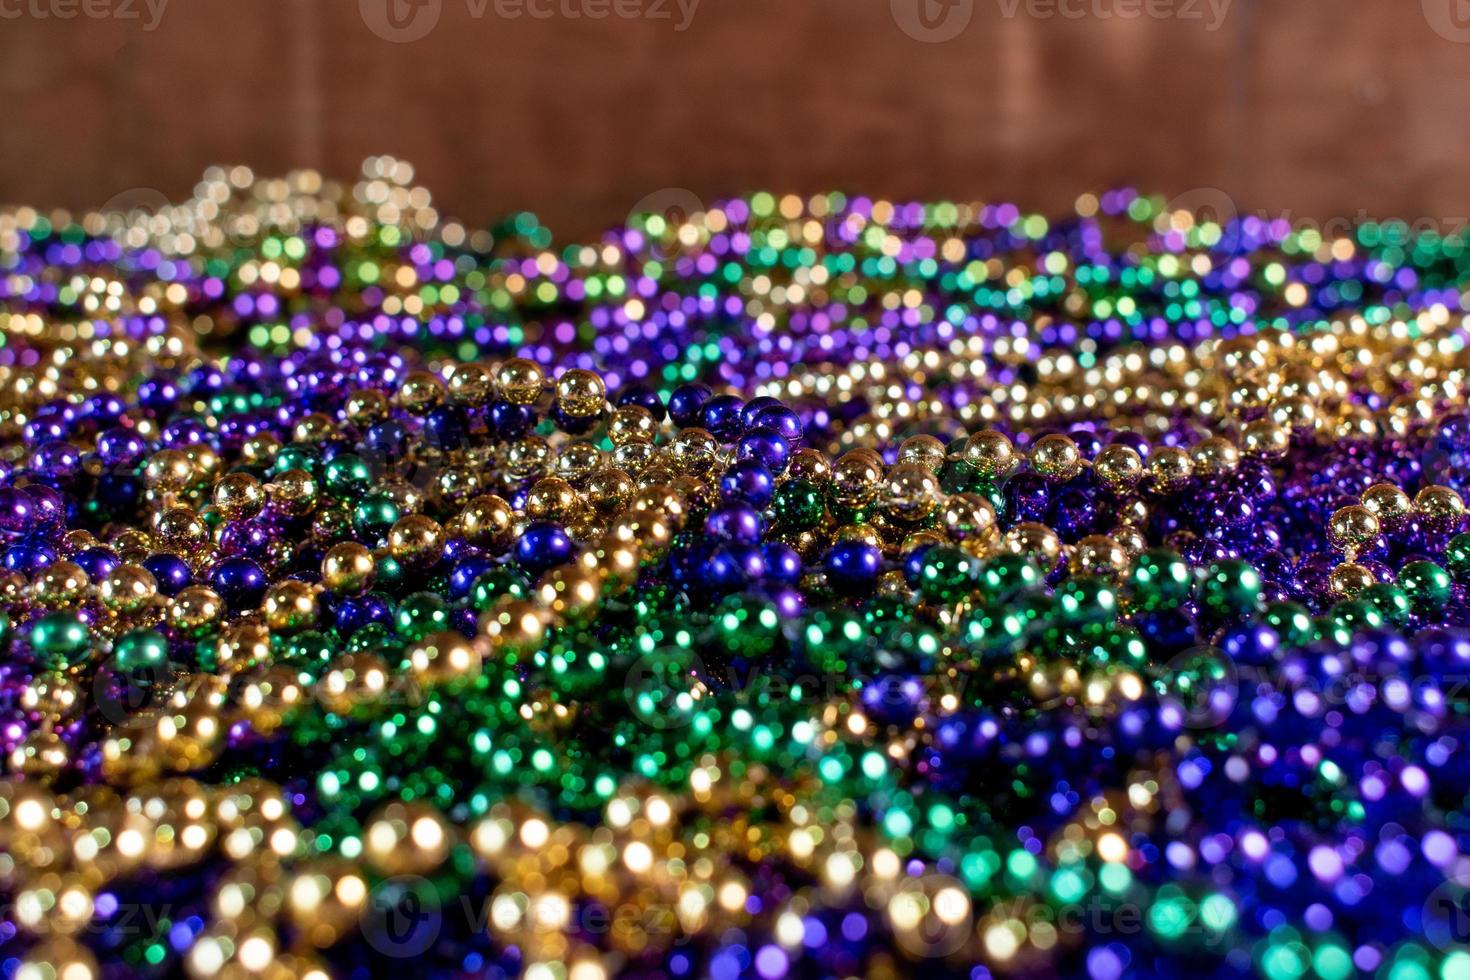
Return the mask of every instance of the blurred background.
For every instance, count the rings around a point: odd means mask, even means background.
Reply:
[[[443,213],[477,224],[515,209],[535,210],[562,240],[596,234],[653,193],[689,193],[702,200],[759,189],[804,193],[836,189],[900,198],[1008,200],[1046,212],[1068,207],[1080,192],[1127,184],[1185,201],[1302,221],[1389,219],[1458,226],[1470,215],[1470,0],[0,0],[0,202],[85,207],[144,191],[182,199],[210,163],[244,163],[267,175],[306,165],[350,179],[368,154],[389,153],[412,162]]]

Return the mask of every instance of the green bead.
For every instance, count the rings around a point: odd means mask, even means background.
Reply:
[[[1386,622],[1397,625],[1404,625],[1412,612],[1412,605],[1405,591],[1397,585],[1385,583],[1375,583],[1362,591],[1356,598],[1366,601],[1374,606]]]
[[[924,553],[919,588],[925,598],[946,603],[955,601],[973,589],[979,570],[979,562],[960,549],[948,546],[939,545],[930,548]]]
[[[362,498],[353,509],[352,521],[354,532],[361,541],[375,543],[384,538],[401,516],[399,509],[392,499],[382,494],[371,494]]]
[[[1189,565],[1181,556],[1169,549],[1153,548],[1139,554],[1130,568],[1126,582],[1127,592],[1135,607],[1147,611],[1177,607],[1189,597],[1194,582]]]
[[[1455,581],[1463,583],[1470,582],[1470,533],[1458,534],[1451,539],[1446,548],[1445,561],[1446,568]]]
[[[353,498],[366,494],[372,484],[372,476],[367,464],[362,458],[354,454],[342,454],[335,457],[323,468],[323,482],[328,493],[339,498]]]
[[[811,481],[800,479],[793,479],[787,481],[777,488],[772,504],[772,508],[777,522],[783,527],[794,530],[808,530],[820,522],[825,511],[825,503],[821,489]]]
[[[1451,596],[1451,578],[1444,568],[1431,561],[1421,560],[1407,563],[1399,572],[1398,583],[1414,606],[1435,611],[1444,606]]]
[[[1374,604],[1362,598],[1355,598],[1336,603],[1331,612],[1331,616],[1334,621],[1334,628],[1354,634],[1369,630],[1380,629],[1384,624],[1384,617]]]
[[[1058,609],[1064,622],[1076,624],[1098,624],[1112,621],[1117,614],[1118,600],[1117,594],[1109,583],[1095,576],[1075,576],[1062,583],[1055,592]]]
[[[528,593],[532,585],[528,577],[521,571],[510,566],[500,566],[477,577],[472,586],[470,596],[470,603],[475,610],[481,612],[489,610],[500,597],[508,595],[514,598],[524,598]]]
[[[303,470],[314,475],[318,473],[320,466],[320,456],[314,447],[298,444],[293,444],[281,448],[277,453],[272,463],[271,472],[277,475],[292,470]]]
[[[42,660],[53,668],[71,667],[84,660],[90,645],[90,631],[84,623],[72,613],[58,612],[41,617],[31,626],[30,637],[31,645]]]
[[[755,657],[763,656],[773,648],[779,636],[780,616],[774,603],[760,596],[745,594],[727,596],[716,609],[712,621],[715,643],[731,654]]]
[[[1255,608],[1261,600],[1262,581],[1258,572],[1247,562],[1236,559],[1226,559],[1212,564],[1206,569],[1205,574],[1197,589],[1198,599],[1204,607],[1218,614],[1229,615],[1244,612]]]
[[[374,582],[381,589],[390,592],[399,591],[405,580],[405,570],[400,562],[390,555],[384,555],[376,558],[375,565]]]
[[[980,585],[987,595],[994,599],[1002,600],[1021,590],[1035,586],[1042,581],[1042,572],[1024,556],[1006,554],[989,559],[980,575]]]
[[[399,634],[411,641],[417,641],[432,633],[446,630],[448,622],[448,606],[444,599],[435,593],[419,592],[402,599],[394,616],[395,628]]]
[[[161,634],[151,631],[139,630],[130,632],[119,638],[113,648],[113,663],[117,670],[126,676],[150,675],[167,667],[169,660],[169,647],[166,639]]]
[[[1268,603],[1260,617],[1279,634],[1284,647],[1297,647],[1307,645],[1318,637],[1310,612],[1299,603],[1290,600]]]
[[[366,625],[354,632],[347,643],[347,651],[351,653],[370,652],[387,649],[397,650],[401,645],[396,637],[383,624],[374,622]],[[390,662],[394,659],[389,657]]]

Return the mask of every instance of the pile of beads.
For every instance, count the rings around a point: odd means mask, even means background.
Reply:
[[[210,171],[190,202],[147,215],[0,213],[0,895],[0,963],[7,976],[367,977],[386,972],[588,980],[605,977],[1175,975],[1468,980],[1470,806],[1470,416],[1463,242],[1369,225],[1337,238],[1246,217],[1223,228],[1126,191],[1086,197],[1056,222],[1000,205],[902,205],[862,198],[752,195],[682,217],[638,216],[600,241],[559,247],[529,214],[477,233],[441,219],[405,163],[377,157],[350,189],[307,172],[265,181],[243,169]]]

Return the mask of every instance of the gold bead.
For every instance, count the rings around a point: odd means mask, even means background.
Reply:
[[[937,438],[931,435],[915,435],[904,440],[899,446],[898,463],[914,463],[925,467],[937,474],[944,463],[946,455],[944,444]]]
[[[318,618],[318,609],[315,591],[310,584],[296,579],[286,579],[270,586],[262,602],[262,609],[267,627],[273,631],[291,631],[305,629],[315,625]]]
[[[37,602],[45,606],[53,607],[71,605],[82,597],[89,583],[88,577],[83,569],[73,561],[59,560],[39,571],[31,587],[32,593]]]
[[[1048,570],[1056,565],[1061,555],[1062,545],[1059,537],[1049,526],[1035,522],[1021,522],[1010,528],[1004,536],[1003,543],[1006,551],[1035,561]]]
[[[615,410],[608,421],[607,436],[615,447],[631,444],[644,443],[652,443],[657,435],[658,425],[649,410],[639,405],[625,405]]]
[[[384,875],[427,874],[439,867],[447,858],[454,841],[451,829],[443,817],[435,808],[421,802],[405,803],[393,802],[378,810],[366,823],[363,835],[363,857],[370,867]]]
[[[273,733],[306,699],[300,682],[298,670],[282,665],[271,665],[255,669],[242,679],[238,700],[240,712],[259,733],[266,735]]]
[[[388,543],[389,551],[396,560],[410,568],[421,568],[431,566],[442,557],[445,543],[445,532],[438,522],[419,514],[411,514],[396,521],[389,534]]]
[[[1176,492],[1188,484],[1193,474],[1193,463],[1189,454],[1185,450],[1175,447],[1161,447],[1153,450],[1148,457],[1148,471],[1154,489],[1162,493],[1171,493]]]
[[[1246,454],[1273,460],[1283,458],[1290,449],[1290,434],[1288,430],[1270,419],[1263,418],[1251,421],[1244,426],[1242,432],[1242,449]]]
[[[856,509],[867,505],[875,498],[882,483],[884,472],[881,460],[871,453],[854,450],[840,456],[832,466],[831,489],[833,500],[841,506]]]
[[[983,478],[994,479],[1008,474],[1016,465],[1016,456],[1013,444],[1009,437],[998,431],[991,429],[974,434],[967,439],[963,451],[963,459]]]
[[[825,485],[831,478],[833,469],[830,459],[821,450],[806,447],[795,450],[791,455],[786,470],[786,477],[794,479],[803,479],[819,485]]]
[[[268,665],[273,657],[269,632],[257,618],[244,618],[225,627],[221,632],[215,653],[216,663],[220,674],[236,674],[261,665]]]
[[[256,516],[263,508],[268,499],[265,490],[257,478],[248,473],[236,472],[227,475],[216,484],[213,493],[213,501],[216,508],[227,520],[244,520]]]
[[[416,680],[426,684],[437,684],[475,676],[479,673],[481,666],[481,653],[474,642],[453,630],[433,633],[411,647],[408,656],[409,668]]]
[[[536,586],[535,594],[537,599],[557,621],[576,624],[588,621],[596,613],[601,597],[601,580],[597,574],[579,565],[574,564],[551,569],[543,575]]]
[[[512,507],[502,498],[491,493],[471,499],[460,516],[460,526],[465,537],[471,544],[496,554],[504,553],[513,542],[515,515]]]
[[[682,473],[699,476],[710,472],[716,464],[720,446],[718,440],[706,430],[698,427],[691,427],[680,430],[669,443],[669,455],[675,467]]]
[[[210,588],[200,585],[190,585],[181,590],[173,597],[168,610],[168,620],[187,635],[198,636],[213,630],[224,614],[224,603],[220,596]]]
[[[404,410],[412,414],[421,415],[444,402],[445,396],[445,388],[443,382],[435,375],[426,371],[414,371],[405,376],[397,394],[397,401]]]
[[[1076,444],[1068,435],[1053,433],[1041,437],[1032,448],[1030,458],[1032,469],[1049,482],[1067,482],[1074,478],[1082,469],[1082,456]]]
[[[389,405],[387,397],[382,391],[375,389],[357,389],[349,394],[343,409],[346,420],[356,426],[365,428],[386,419],[389,414]]]
[[[567,480],[554,476],[547,476],[533,484],[527,494],[525,508],[526,516],[532,520],[551,520],[568,524],[584,506],[580,496]]]
[[[382,658],[372,652],[347,653],[334,659],[316,683],[314,691],[318,700],[329,712],[343,716],[382,701],[388,692],[391,677],[389,667]]]
[[[1328,539],[1332,547],[1353,554],[1364,545],[1377,538],[1380,527],[1378,519],[1366,506],[1353,505],[1340,508],[1329,518]]]
[[[1342,598],[1352,597],[1375,582],[1372,572],[1364,566],[1350,562],[1345,562],[1334,567],[1329,575],[1329,587],[1333,595]]]
[[[321,570],[322,582],[329,590],[340,595],[351,596],[361,595],[370,589],[375,577],[375,562],[370,551],[364,545],[354,542],[342,542],[329,549],[323,558]]]
[[[1103,487],[1114,493],[1124,493],[1136,487],[1143,475],[1143,464],[1141,455],[1132,447],[1122,444],[1114,444],[1103,448],[1094,461],[1093,471],[1099,482]]]
[[[304,516],[314,509],[317,496],[317,485],[315,479],[307,471],[300,469],[291,469],[277,474],[266,488],[270,498],[284,512],[293,516]]]
[[[1231,441],[1219,436],[1213,436],[1205,439],[1193,447],[1191,455],[1194,471],[1198,476],[1209,477],[1228,475],[1235,472],[1239,463],[1239,450]]]
[[[1445,486],[1433,485],[1421,489],[1416,495],[1413,502],[1414,512],[1428,525],[1437,529],[1448,530],[1457,528],[1466,510],[1462,497],[1454,489]]]
[[[572,369],[565,372],[556,382],[556,394],[558,405],[564,413],[575,418],[583,418],[597,414],[603,410],[606,398],[606,389],[602,378],[594,372],[582,369]]]
[[[528,601],[503,595],[481,619],[480,629],[490,642],[492,655],[498,660],[504,660],[514,663],[538,649],[544,641],[548,626],[548,614],[544,609]]]
[[[1397,486],[1385,482],[1371,486],[1361,494],[1362,504],[1384,525],[1392,525],[1409,517],[1413,511],[1414,505],[1408,495]]]
[[[586,478],[584,487],[589,504],[601,515],[611,516],[624,508],[634,491],[635,484],[629,474],[620,469],[608,467],[592,474]]]
[[[336,431],[336,426],[333,420],[323,413],[313,412],[304,416],[295,423],[292,430],[292,438],[294,442],[310,444],[318,444],[332,437]]]
[[[154,538],[163,549],[184,554],[198,550],[209,541],[209,528],[193,509],[186,507],[173,507],[163,512],[158,518],[153,530]]]
[[[1095,575],[1117,581],[1127,569],[1130,559],[1127,551],[1111,537],[1106,535],[1089,535],[1077,542],[1070,550],[1068,561],[1069,572],[1074,575]]]
[[[942,514],[942,520],[949,537],[956,542],[985,537],[995,526],[996,516],[992,504],[981,494],[965,492],[951,495],[945,502]]]
[[[584,440],[576,440],[561,447],[556,457],[554,469],[556,475],[579,487],[583,481],[603,467],[603,453],[594,443]]]
[[[98,587],[98,595],[104,606],[116,613],[126,614],[138,611],[151,603],[157,594],[157,584],[154,576],[144,566],[128,563],[120,563],[108,573]]]
[[[246,440],[242,446],[241,457],[243,462],[253,465],[267,465],[273,462],[281,447],[279,440],[273,433],[262,433]]]
[[[149,489],[164,493],[177,493],[189,486],[194,477],[194,468],[188,457],[181,450],[165,449],[152,454],[144,468],[144,479]]]
[[[481,364],[470,362],[454,365],[448,381],[448,393],[451,401],[457,404],[472,407],[482,406],[488,402],[493,391],[493,383],[489,370]]]
[[[894,466],[887,476],[884,492],[884,502],[887,514],[896,520],[908,522],[922,521],[935,511],[941,502],[942,492],[937,476],[926,467],[915,463],[902,463]]]
[[[496,375],[496,383],[505,399],[515,404],[526,405],[532,404],[539,399],[545,387],[546,379],[545,373],[541,366],[526,358],[513,358],[503,362]]]

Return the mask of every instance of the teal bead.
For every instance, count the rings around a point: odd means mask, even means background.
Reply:
[[[30,643],[41,661],[54,669],[62,669],[75,666],[85,660],[90,647],[91,637],[88,627],[74,614],[63,612],[55,612],[42,617],[33,624],[30,631]]]
[[[1177,607],[1188,599],[1194,584],[1194,578],[1187,562],[1174,551],[1163,548],[1152,548],[1140,553],[1130,567],[1126,581],[1126,592],[1133,606],[1141,610],[1150,611]]]
[[[1262,581],[1258,572],[1247,562],[1236,559],[1227,559],[1213,563],[1208,567],[1196,591],[1199,602],[1204,607],[1220,615],[1234,615],[1254,609],[1260,604],[1262,590]]]
[[[344,499],[352,499],[367,493],[373,483],[372,475],[366,462],[359,456],[352,454],[340,454],[326,464],[322,474],[323,484],[327,492],[333,496]]]
[[[1449,573],[1436,563],[1424,559],[1407,563],[1399,572],[1398,583],[1415,607],[1433,611],[1440,609],[1447,603],[1451,595],[1451,581]]]
[[[1057,607],[1064,622],[1074,624],[1099,624],[1113,621],[1118,612],[1118,596],[1111,584],[1095,576],[1075,576],[1063,582],[1056,590]]]
[[[772,510],[778,524],[784,528],[797,531],[810,529],[820,522],[825,511],[824,497],[821,488],[811,481],[800,479],[791,479],[780,485],[776,490],[772,503]]]
[[[448,604],[440,595],[428,592],[418,592],[403,599],[395,612],[394,621],[397,633],[410,641],[417,641],[432,633],[445,630],[448,626]]]
[[[113,663],[116,669],[125,676],[148,676],[167,667],[169,660],[169,648],[167,640],[160,634],[152,631],[139,630],[125,634],[116,641],[113,650]]]
[[[975,586],[980,569],[980,562],[960,549],[948,546],[939,545],[930,548],[924,553],[921,574],[918,588],[925,598],[944,603],[953,602],[970,592]]]

